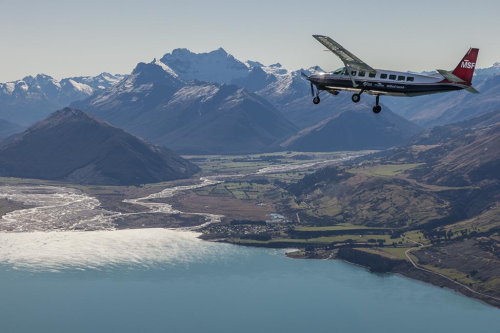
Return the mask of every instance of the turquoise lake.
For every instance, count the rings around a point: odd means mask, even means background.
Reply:
[[[362,268],[339,261],[325,260],[294,260],[286,258],[283,251],[240,247],[200,241],[194,233],[159,229],[121,231],[26,233],[0,233],[0,332],[285,332],[495,332],[500,331],[500,310],[454,292],[395,275],[372,274]]]

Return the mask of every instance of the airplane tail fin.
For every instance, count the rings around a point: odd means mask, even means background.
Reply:
[[[457,77],[461,79],[469,84],[471,83],[479,51],[479,49],[475,48],[470,48],[469,50],[458,65],[453,71],[452,74]]]

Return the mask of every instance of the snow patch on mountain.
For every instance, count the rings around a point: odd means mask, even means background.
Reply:
[[[203,85],[198,85],[194,86],[190,85],[184,87],[177,91],[172,97],[168,104],[169,105],[182,104],[188,101],[198,100],[204,103],[208,101],[214,97],[220,90],[220,86],[212,84],[207,84]]]
[[[224,49],[221,48],[207,53],[194,53],[186,49],[176,49],[169,53],[165,54],[160,60],[178,74],[181,79],[189,81],[194,80],[226,84],[230,84],[235,79],[245,77],[249,71],[249,67],[229,54]]]
[[[93,89],[89,86],[83,83],[80,83],[75,81],[71,79],[68,80],[68,81],[76,90],[81,92],[90,96],[93,92]]]
[[[15,88],[15,83],[13,82],[9,82],[7,83],[0,83],[0,89],[6,94],[11,95],[13,92]]]
[[[115,85],[126,77],[125,75],[116,74],[102,73],[97,76],[85,76],[65,78],[58,80],[46,74],[39,74],[35,76],[27,76],[19,80],[4,83],[0,83],[0,119],[4,119],[24,126],[28,126],[41,119],[58,109],[66,106],[73,102],[87,98],[95,93],[101,92]]]
[[[162,62],[158,60],[155,58],[152,63],[160,67],[166,72],[176,78],[180,77],[179,76],[177,73],[168,66]]]

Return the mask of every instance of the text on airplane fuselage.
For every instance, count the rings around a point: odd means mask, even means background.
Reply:
[[[468,60],[464,60],[461,64],[461,68],[472,69],[474,68],[476,63],[471,62]]]

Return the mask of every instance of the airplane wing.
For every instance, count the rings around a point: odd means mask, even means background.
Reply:
[[[342,60],[346,67],[353,69],[369,72],[376,72],[373,68],[369,66],[353,54],[336,42],[329,37],[320,35],[312,35],[316,39],[336,55]]]

